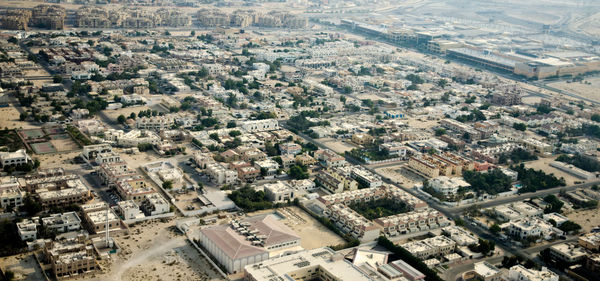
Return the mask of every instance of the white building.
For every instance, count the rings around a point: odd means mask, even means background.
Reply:
[[[132,200],[125,200],[117,203],[119,213],[120,213],[124,220],[127,220],[144,218],[145,216],[141,211],[138,205]]]
[[[275,183],[269,183],[264,185],[264,191],[268,199],[274,202],[282,202],[291,201],[296,198],[297,194],[296,190],[291,187],[290,185],[285,182],[280,181]]]
[[[61,214],[53,214],[48,217],[41,218],[42,225],[48,229],[48,230],[53,231],[57,233],[63,233],[67,232],[74,231],[81,229],[81,220],[78,215],[74,212],[69,212]]]
[[[37,230],[38,222],[37,224],[38,217],[34,217],[31,219],[27,219],[20,222],[16,223],[17,227],[17,231],[22,241],[34,240],[37,239]]]
[[[12,152],[0,152],[0,164],[1,162],[3,167],[15,165],[22,165],[32,161],[30,157],[27,154],[25,149],[19,149],[19,150]]]
[[[508,281],[559,281],[559,276],[553,272],[544,267],[543,266],[541,271],[533,269],[528,269],[520,265],[515,265],[509,269],[508,276]]]
[[[429,186],[437,192],[444,194],[446,196],[451,196],[456,194],[460,188],[469,188],[470,184],[465,181],[464,179],[456,177],[452,178],[444,176],[440,176],[435,178],[434,178],[429,181]]]
[[[146,215],[151,216],[167,213],[170,211],[170,205],[167,200],[163,198],[159,193],[153,193],[146,196],[142,202],[140,207]]]
[[[22,190],[18,181],[18,178],[14,177],[2,177],[0,180],[0,207],[3,208],[11,207],[13,208],[21,206],[23,203],[23,199],[27,194]]]
[[[508,222],[501,225],[502,230],[507,234],[511,236],[517,237],[521,239],[525,239],[528,237],[540,237],[546,239],[552,238],[552,234],[562,235],[562,232],[559,230],[554,228],[550,223],[546,222],[539,218],[525,218],[517,220]]]
[[[250,133],[257,132],[267,131],[278,130],[279,128],[279,124],[277,120],[275,119],[265,119],[263,120],[252,120],[244,121],[241,126],[241,128]]]
[[[212,182],[218,184],[234,184],[237,180],[237,172],[226,168],[221,164],[216,162],[207,164],[205,170],[205,174],[209,176]]]

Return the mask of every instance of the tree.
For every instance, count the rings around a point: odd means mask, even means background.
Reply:
[[[34,200],[32,196],[28,195],[23,199],[23,204],[20,208],[21,210],[26,212],[30,216],[34,216],[42,210],[42,208],[41,204]]]
[[[217,133],[213,133],[209,135],[210,138],[218,142],[220,142],[220,139],[218,134]]]
[[[441,88],[445,88],[448,82],[446,79],[440,79],[439,81],[438,79],[437,85]]]
[[[513,127],[515,130],[524,131],[526,130],[526,124],[524,123],[513,123]]]
[[[544,213],[548,214],[549,213],[559,213],[564,205],[565,204],[554,195],[551,194],[544,197],[544,202],[549,203],[549,205],[544,209]]]
[[[56,83],[62,83],[63,79],[62,76],[58,75],[54,75],[53,78],[53,82]]]
[[[167,180],[162,183],[162,187],[163,189],[167,189],[168,190],[173,188],[173,182],[171,180]]]
[[[191,36],[195,36],[196,33],[193,29],[191,32]]]
[[[19,117],[20,121],[24,121],[28,118],[29,114],[26,112],[22,112]]]
[[[290,177],[291,177],[298,180],[301,179],[308,179],[309,175],[308,171],[306,166],[296,165],[295,165],[291,167],[288,173]]]
[[[228,127],[226,128],[235,128],[236,126],[236,122],[233,120],[230,121],[229,120],[226,126]]]
[[[229,134],[232,137],[236,137],[241,135],[241,132],[238,130],[232,130],[234,131],[230,131]]]
[[[578,233],[581,229],[582,227],[578,224],[572,221],[567,221],[563,223],[557,228],[567,233]]]
[[[127,118],[123,115],[119,115],[117,119],[118,123],[123,124],[125,123],[126,119]]]
[[[439,128],[435,130],[435,136],[441,136],[445,134],[446,134],[446,130],[443,128]]]
[[[496,223],[495,223],[488,229],[494,234],[496,234],[500,232],[501,230],[500,226]]]

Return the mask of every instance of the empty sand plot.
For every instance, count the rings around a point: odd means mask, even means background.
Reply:
[[[0,259],[0,264],[4,270],[8,271],[12,271],[15,275],[15,280],[34,281],[40,280],[44,280],[42,271],[32,254],[21,254],[23,255],[18,255],[7,257]]]

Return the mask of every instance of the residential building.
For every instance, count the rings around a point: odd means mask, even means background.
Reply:
[[[32,217],[34,218],[24,220],[16,223],[17,227],[17,231],[22,241],[31,241],[37,239],[37,228],[38,224],[37,220],[40,218],[36,217]]]
[[[275,183],[270,183],[263,185],[265,194],[270,201],[275,202],[283,202],[292,201],[298,195],[295,189],[294,189],[286,182],[279,181]]]
[[[68,213],[57,214],[53,214],[48,217],[41,218],[42,226],[51,231],[57,233],[63,233],[67,232],[74,231],[81,229],[81,220],[76,212],[66,212]]]
[[[279,150],[280,150],[282,155],[287,154],[297,155],[298,154],[302,152],[302,146],[296,143],[290,142],[288,143],[284,143],[279,145]]]
[[[555,273],[551,271],[544,267],[540,270],[532,269],[528,269],[520,265],[515,265],[509,269],[508,276],[508,281],[559,281],[559,276]]]
[[[573,264],[583,260],[588,256],[588,252],[584,248],[580,247],[576,244],[570,243],[560,243],[562,244],[557,244],[550,246],[549,251],[551,257],[556,261],[560,263]]]
[[[81,234],[73,238],[66,238],[54,241],[49,241],[44,245],[43,254],[43,259],[44,263],[49,265],[54,276],[60,280],[72,277],[78,277],[98,271],[100,268],[96,260],[94,246],[86,240],[85,235]]]
[[[147,216],[151,216],[158,215],[170,212],[170,205],[167,200],[157,193],[153,193],[146,196],[142,202],[140,208]]]
[[[205,174],[207,174],[211,180],[213,182],[217,184],[231,184],[236,182],[238,176],[238,172],[225,168],[222,164],[214,162],[216,163],[210,163],[206,165]]]
[[[600,233],[596,232],[598,233],[589,233],[578,238],[578,244],[583,247],[589,250],[594,251],[599,251],[600,249]]]
[[[471,186],[464,179],[456,177],[452,178],[444,176],[439,176],[428,181],[429,187],[433,188],[437,192],[441,193],[446,196],[451,196],[456,195],[459,189],[463,189],[467,190]]]
[[[339,193],[345,191],[350,191],[358,189],[358,183],[354,180],[332,169],[324,169],[319,172],[316,176],[315,180],[320,184],[322,188],[331,193]]]
[[[409,242],[402,245],[401,246],[408,251],[413,255],[418,258],[423,259],[433,256],[443,256],[449,254],[453,252],[456,246],[456,242],[445,236],[441,235],[422,240]]]
[[[1,163],[3,167],[19,165],[23,165],[28,163],[32,161],[32,160],[27,154],[25,149],[19,149],[19,150],[12,152],[0,152],[0,163]]]
[[[252,120],[244,121],[241,125],[240,127],[245,130],[245,131],[250,133],[268,131],[278,130],[279,128],[279,124],[277,120],[275,119],[265,119],[261,120]]]

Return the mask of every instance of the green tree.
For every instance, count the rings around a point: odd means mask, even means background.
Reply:
[[[62,76],[58,75],[54,75],[53,78],[53,82],[56,83],[62,83],[63,79]]]
[[[524,123],[513,123],[513,127],[515,130],[524,131],[526,130],[526,124]]]
[[[495,223],[488,229],[494,234],[496,234],[500,232],[501,230],[500,226],[496,223]]]
[[[21,112],[19,118],[21,121],[25,121],[29,116],[30,115],[26,112],[22,112],[22,114]]]
[[[167,180],[162,183],[162,188],[168,190],[172,189],[173,187],[173,182],[171,180]]]
[[[117,119],[118,123],[123,124],[125,123],[126,119],[127,118],[123,115],[119,115]]]

